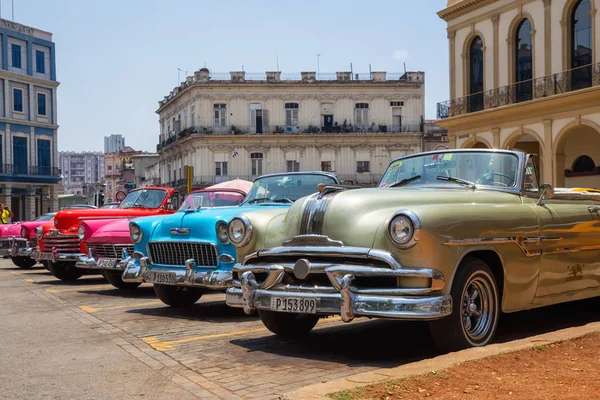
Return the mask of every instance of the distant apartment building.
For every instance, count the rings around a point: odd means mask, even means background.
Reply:
[[[104,154],[113,153],[117,153],[121,151],[125,148],[125,140],[123,136],[119,134],[112,134],[112,135],[104,137]]]
[[[62,175],[62,182],[65,194],[87,195],[86,188],[89,185],[104,181],[104,174],[105,170],[104,163],[104,154],[100,152],[69,152],[59,152],[59,163]]]
[[[194,166],[193,186],[205,186],[221,181],[238,178],[251,180],[262,174],[290,171],[321,170],[335,172],[345,181],[366,186],[376,184],[392,159],[423,150],[424,114],[424,91],[425,77],[423,72],[354,74],[350,72],[318,75],[314,72],[302,72],[296,75],[268,72],[256,75],[233,71],[227,76],[212,75],[207,68],[197,71],[159,103],[160,138],[157,148],[159,155],[161,184],[181,188],[185,185],[185,165]]]
[[[58,167],[56,91],[59,84],[56,79],[55,56],[55,47],[51,33],[3,19],[0,19],[0,121],[0,202],[8,205],[14,213],[13,221],[29,220],[44,212],[56,210],[58,206],[57,195],[60,176]]]
[[[104,180],[105,187],[104,198],[105,202],[114,201],[119,201],[123,199],[119,197],[127,193],[127,188],[124,186],[129,183],[135,183],[134,164],[134,156],[142,153],[142,151],[137,151],[126,145],[120,152],[106,154],[104,159],[105,163]]]
[[[159,156],[155,153],[146,153],[133,156],[134,167],[135,183],[137,187],[154,186],[159,185],[160,181],[159,166]]]

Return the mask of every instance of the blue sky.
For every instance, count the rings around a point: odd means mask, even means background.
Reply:
[[[158,140],[158,101],[178,84],[178,68],[192,72],[205,65],[216,73],[243,69],[249,73],[275,70],[277,55],[281,72],[315,71],[317,66],[316,54],[320,53],[320,72],[345,71],[352,62],[354,72],[369,72],[369,62],[374,71],[402,72],[405,61],[407,70],[423,70],[426,74],[426,118],[434,119],[436,103],[448,99],[448,49],[444,22],[435,14],[446,5],[446,0],[324,1],[305,0],[298,2],[262,0],[172,0],[168,1],[136,0],[15,0],[15,21],[52,32],[57,51],[57,78],[61,82],[58,91],[59,150],[103,150],[103,137],[113,133],[123,134],[128,145],[140,150],[153,151]],[[11,19],[11,1],[3,0],[2,18]]]

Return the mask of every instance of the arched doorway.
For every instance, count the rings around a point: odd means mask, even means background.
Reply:
[[[600,128],[591,124],[576,125],[566,129],[560,133],[557,139],[555,150],[556,185],[560,187],[583,187],[600,188],[600,146],[593,145],[600,142]]]
[[[538,173],[541,183],[551,182],[551,177],[547,177],[543,176],[542,154],[543,146],[535,133],[520,132],[512,135],[508,138],[504,147],[510,149],[525,152],[523,153],[532,154]]]

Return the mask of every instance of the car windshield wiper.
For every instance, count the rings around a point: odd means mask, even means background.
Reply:
[[[282,198],[280,198],[272,200],[273,203],[287,203],[291,204],[295,202],[294,201],[288,198],[284,197]]]
[[[440,180],[456,183],[464,186],[468,186],[472,189],[476,189],[476,187],[475,183],[469,181],[454,177],[448,176],[437,176],[437,179]]]
[[[409,178],[406,178],[388,185],[388,187],[396,187],[403,186],[409,183],[421,178],[421,175],[417,175]]]
[[[269,200],[269,199],[265,197],[266,198],[257,198],[249,200],[246,202],[244,203],[247,204],[251,204],[261,201],[265,201]]]

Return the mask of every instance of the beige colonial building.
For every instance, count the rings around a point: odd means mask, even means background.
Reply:
[[[410,72],[395,75],[384,72],[373,72],[370,76],[354,75],[349,72],[339,72],[332,76],[318,76],[313,72],[303,72],[297,76],[281,76],[281,72],[268,72],[255,77],[241,72],[231,72],[229,77],[212,77],[208,69],[200,69],[161,101],[158,109],[161,131],[157,149],[160,156],[161,183],[177,187],[184,186],[185,165],[194,166],[194,186],[202,186],[225,180],[239,178],[249,180],[263,174],[290,171],[325,170],[337,173],[342,179],[364,185],[376,184],[392,158],[422,150],[424,146],[424,72]],[[427,136],[427,146],[434,148],[446,138],[438,132]]]
[[[597,60],[600,49],[600,18],[596,13],[600,0],[449,0],[446,8],[438,13],[447,23],[450,61],[450,101],[438,104],[438,125],[448,128],[450,146],[460,148],[473,147],[515,148],[538,154],[542,180],[557,186],[600,187],[600,65]]]

